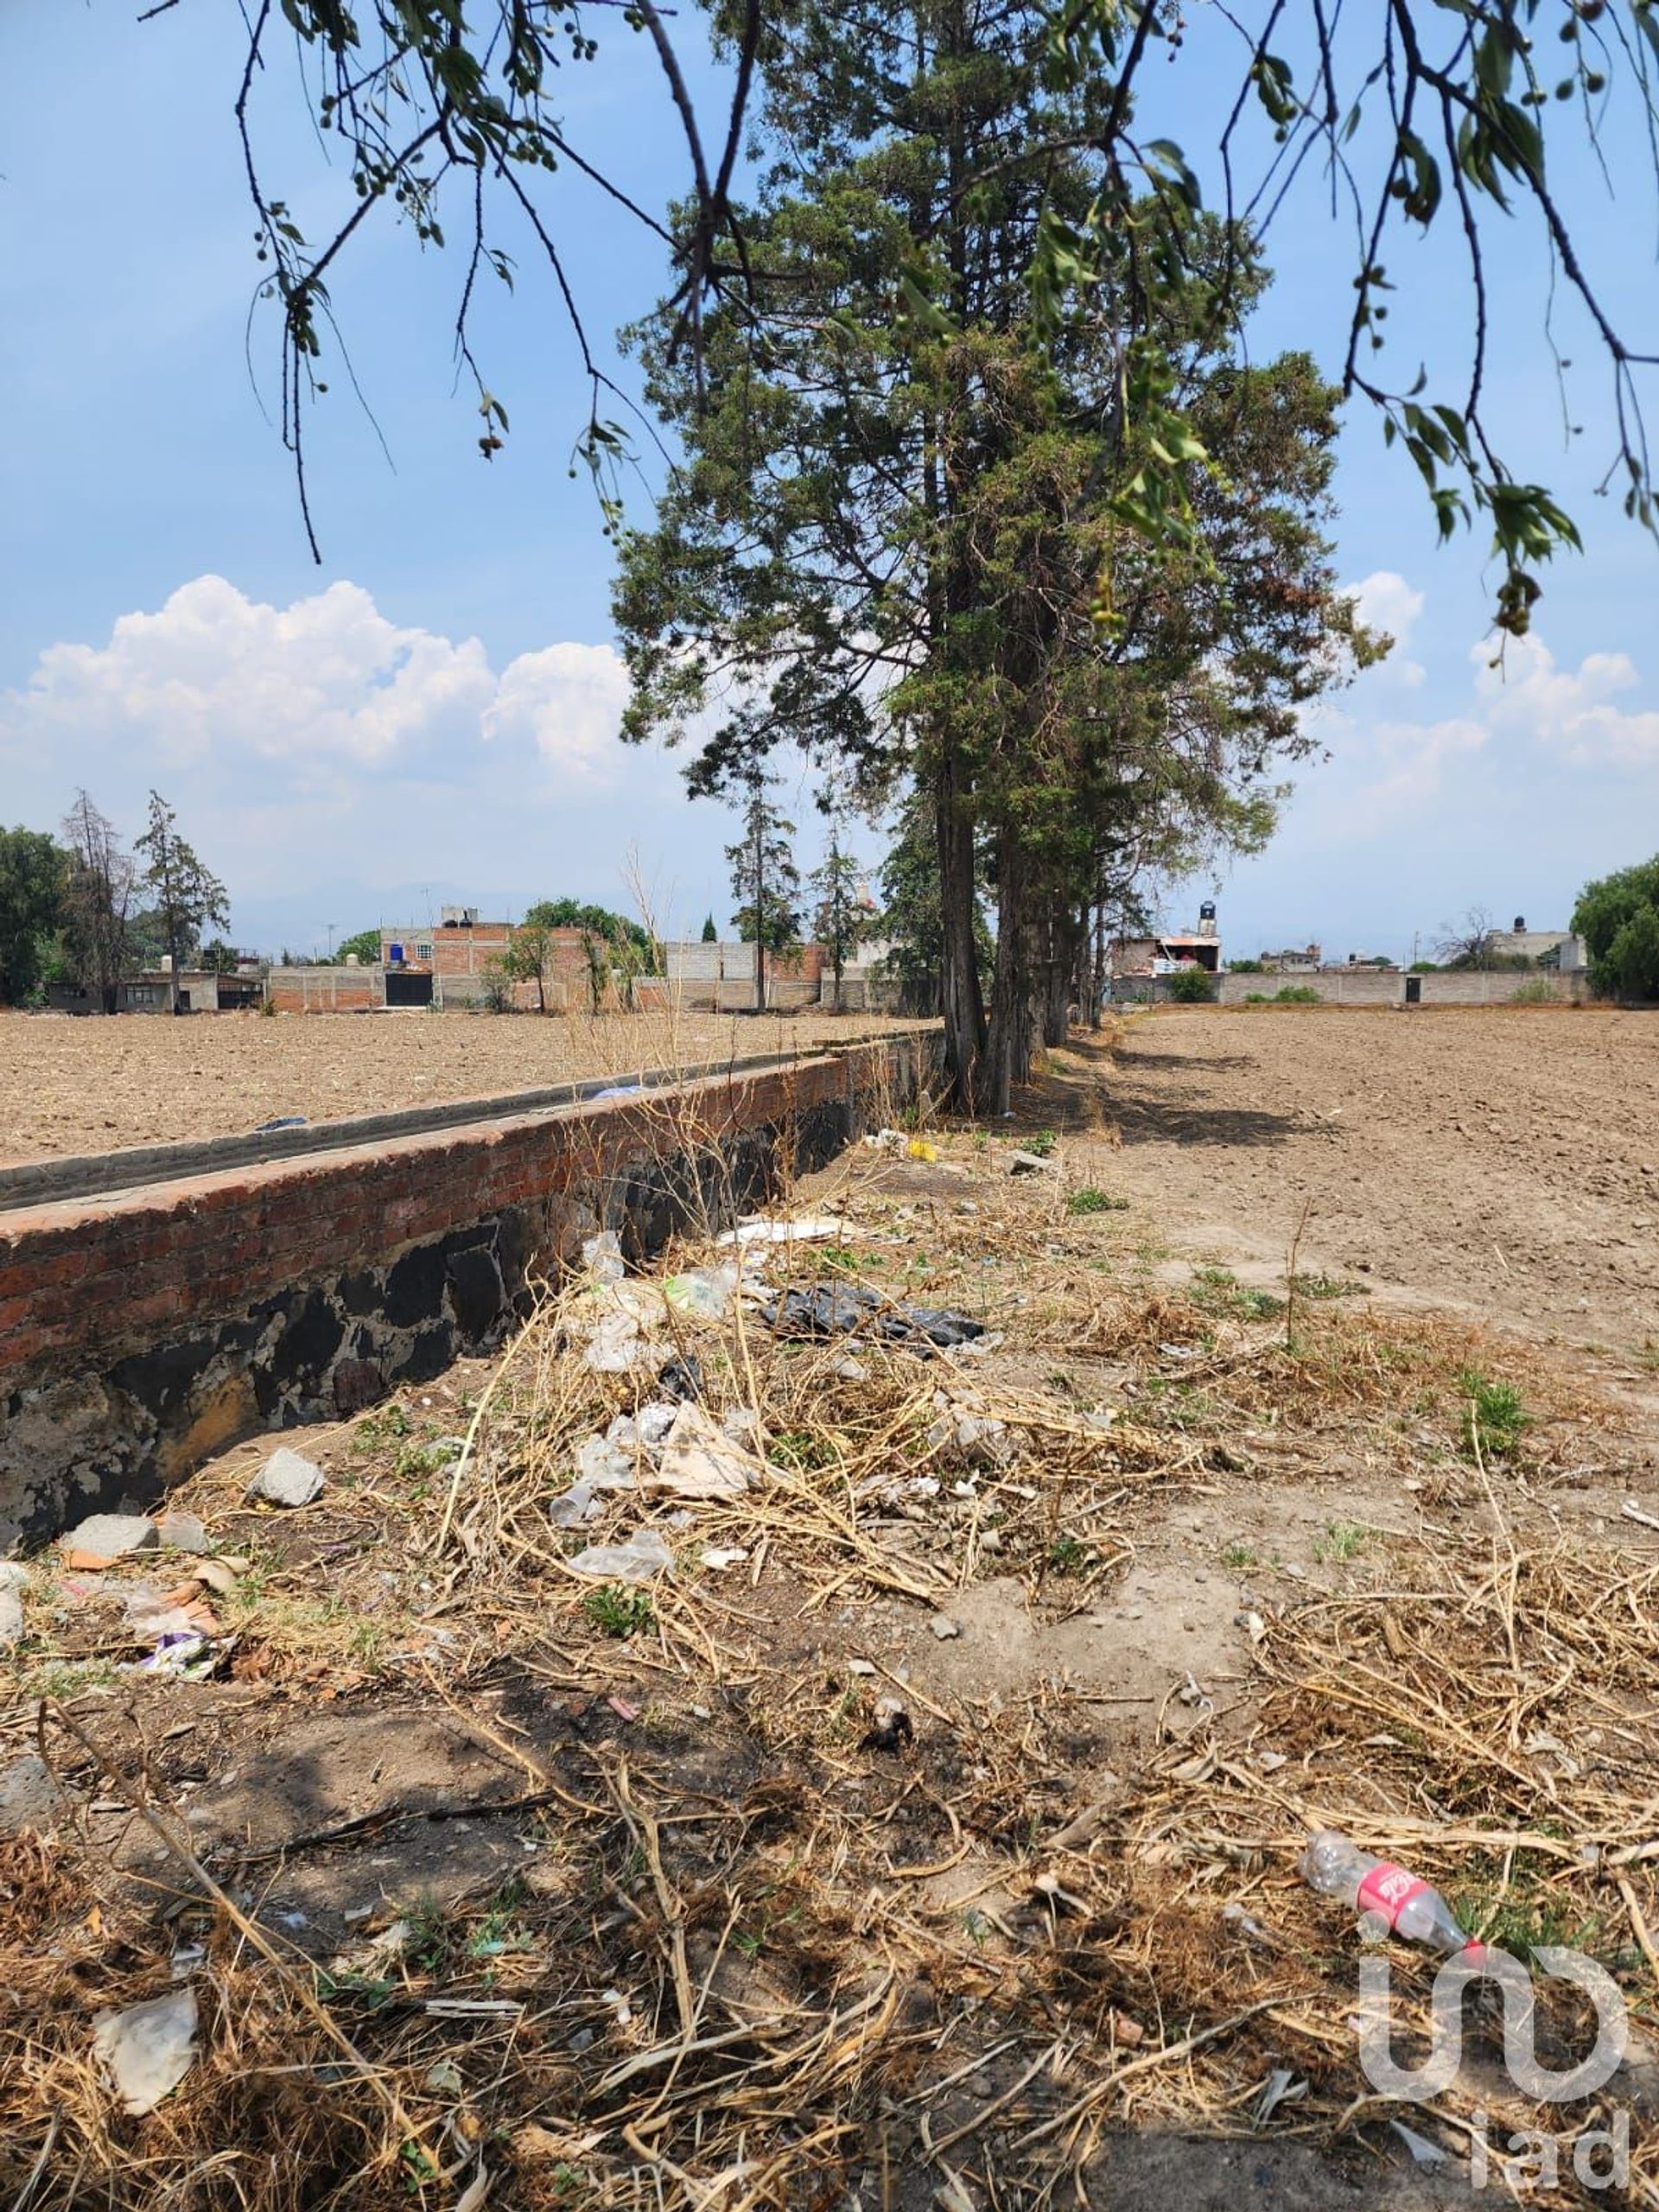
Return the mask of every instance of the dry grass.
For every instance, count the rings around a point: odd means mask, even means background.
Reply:
[[[1572,1545],[1552,1516],[1552,1491],[1618,1429],[1587,1387],[1465,1326],[1313,1295],[1287,1319],[1211,1278],[1186,1291],[1144,1281],[1144,1223],[1066,1210],[1071,1173],[1016,1185],[996,1175],[998,1146],[947,1131],[942,1172],[895,1184],[887,1156],[857,1152],[810,1203],[845,1208],[845,1236],[778,1255],[772,1286],[830,1277],[976,1313],[1007,1336],[991,1355],[927,1359],[878,1341],[785,1342],[746,1303],[705,1322],[660,1307],[660,1357],[696,1361],[709,1414],[754,1409],[767,1478],[669,1531],[677,1559],[620,1635],[602,1634],[569,1555],[675,1506],[622,1493],[578,1533],[548,1520],[583,1440],[652,1395],[656,1376],[595,1374],[580,1348],[613,1294],[577,1281],[550,1294],[504,1358],[336,1436],[327,1506],[286,1545],[236,1503],[248,1464],[232,1459],[188,1500],[251,1565],[226,1613],[245,1694],[308,1698],[400,1682],[505,1763],[502,1802],[537,1849],[520,1880],[358,1934],[346,1956],[309,1960],[264,1926],[257,1856],[195,1861],[163,1750],[165,1710],[121,1695],[46,1705],[41,1741],[70,1786],[141,1803],[171,1840],[166,1911],[73,1825],[53,1851],[23,1838],[0,1861],[0,2187],[26,2212],[81,2204],[238,2208],[520,2205],[727,2212],[981,2202],[1020,2212],[1081,2202],[1103,2134],[1151,2125],[1253,2136],[1251,2109],[1276,2068],[1307,2084],[1268,2131],[1357,2146],[1380,2119],[1356,2063],[1351,1918],[1300,1885],[1293,1865],[1310,1826],[1340,1825],[1433,1878],[1496,1942],[1576,1942],[1615,1972],[1640,2020],[1655,2004],[1656,1563],[1634,1553]],[[1244,1696],[1230,1715],[1166,1726],[1117,1781],[1062,1682],[1037,1677],[1023,1696],[928,1695],[892,1673],[825,1665],[814,1645],[837,1611],[905,1600],[935,1608],[988,1573],[1018,1577],[1039,1619],[1061,1621],[1114,1580],[1174,1496],[1241,1499],[1340,1446],[1417,1482],[1426,1516],[1319,1590],[1264,1598]],[[200,1942],[201,2059],[175,2095],[143,2122],[116,2117],[86,2059],[92,2012],[165,1987],[174,1945]],[[1465,1448],[1470,1374],[1519,1377],[1532,1421],[1501,1465]],[[897,1694],[914,1719],[914,1742],[868,1749],[877,1699]],[[1413,2123],[1455,2143],[1477,2094],[1460,2085]],[[1659,2144],[1639,2139],[1631,2201],[1659,2202]],[[1539,2115],[1497,2102],[1493,2123],[1577,2128],[1588,2107]],[[664,1274],[722,1258],[692,1235],[664,1258]],[[1552,1997],[1542,2012],[1559,2044],[1581,2024]],[[1425,1999],[1427,1968],[1399,1954],[1410,2003]],[[723,1573],[700,1564],[710,1545],[748,1553]],[[389,1559],[404,1568],[395,1595],[372,1587]],[[738,1192],[706,1185],[710,1216]]]

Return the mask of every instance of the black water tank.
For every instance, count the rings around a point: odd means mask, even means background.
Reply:
[[[1524,933],[1526,928],[1525,917],[1521,915],[1516,915],[1514,920],[1513,928],[1515,933]]]

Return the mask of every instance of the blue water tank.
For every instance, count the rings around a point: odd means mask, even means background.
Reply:
[[[404,948],[401,943],[394,942],[388,946],[388,957],[389,964],[396,966],[403,966],[404,960]]]

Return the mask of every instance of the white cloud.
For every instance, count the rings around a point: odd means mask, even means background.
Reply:
[[[614,767],[620,724],[628,690],[626,673],[616,652],[609,646],[562,643],[518,656],[505,670],[480,725],[486,741],[522,739],[533,744],[549,762],[588,781],[603,780]]]
[[[1407,657],[1405,649],[1425,604],[1425,595],[1395,570],[1376,570],[1351,588],[1360,620],[1369,627],[1385,633],[1393,639],[1393,648],[1381,671],[1395,683],[1413,689],[1423,683],[1427,673],[1421,664]]]
[[[550,642],[494,666],[482,641],[392,621],[362,586],[342,581],[282,607],[261,602],[211,574],[185,583],[154,610],[122,614],[100,642],[51,645],[16,689],[0,690],[0,813],[51,830],[83,785],[129,840],[141,823],[148,789],[158,787],[176,807],[187,835],[227,884],[252,938],[321,944],[330,917],[345,927],[420,903],[409,888],[442,882],[448,896],[501,903],[566,893],[616,903],[619,856],[636,836],[702,906],[718,893],[727,823],[719,809],[688,806],[676,760],[618,741],[628,682],[620,655],[607,644]]]
[[[1617,703],[1619,696],[1638,689],[1642,679],[1633,660],[1623,652],[1586,654],[1575,671],[1560,666],[1541,639],[1535,633],[1508,642],[1501,658],[1491,640],[1471,655],[1477,669],[1476,690],[1494,727],[1529,740],[1576,765],[1640,768],[1659,766],[1659,710],[1642,708],[1629,713]]]
[[[1337,778],[1309,779],[1310,800],[1331,812],[1331,834],[1344,843],[1359,842],[1433,801],[1474,756],[1485,754],[1519,787],[1551,772],[1659,771],[1659,709],[1626,702],[1643,688],[1643,674],[1625,652],[1591,652],[1573,669],[1560,665],[1541,638],[1530,634],[1504,645],[1490,638],[1469,652],[1471,678],[1466,699],[1433,720],[1408,720],[1390,696],[1389,664],[1364,674],[1349,694],[1322,714],[1319,734],[1337,770]],[[1363,615],[1399,636],[1408,636],[1424,598],[1391,572],[1380,572],[1356,588]],[[1422,675],[1409,664],[1393,673],[1414,683]]]
[[[87,760],[74,774],[91,782],[99,755],[138,746],[162,768],[279,768],[302,785],[335,786],[354,770],[454,775],[467,751],[493,739],[532,745],[550,765],[576,768],[589,784],[604,785],[619,768],[616,732],[626,692],[626,671],[611,646],[560,643],[518,657],[497,675],[480,641],[397,626],[381,613],[368,591],[344,581],[282,609],[251,600],[222,577],[207,575],[177,588],[157,612],[123,614],[103,646],[58,643],[41,653],[25,686],[0,696],[0,743],[32,750],[50,747]]]

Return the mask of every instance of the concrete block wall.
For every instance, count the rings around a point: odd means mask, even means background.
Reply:
[[[385,1005],[384,972],[378,966],[293,965],[271,967],[265,984],[270,1001],[279,1013],[353,1012]]]
[[[712,1077],[633,1099],[592,1102],[353,1146],[342,1124],[342,1148],[199,1174],[108,1196],[21,1206],[0,1214],[0,1518],[43,1538],[88,1510],[152,1503],[206,1454],[246,1432],[350,1414],[401,1382],[429,1378],[460,1353],[493,1346],[527,1308],[531,1280],[558,1270],[599,1226],[617,1228],[631,1258],[641,1259],[687,1224],[715,1224],[767,1195],[785,1171],[817,1165],[931,1080],[939,1045],[936,1033],[916,1032],[748,1075]]]
[[[1426,1006],[1526,1004],[1535,995],[1537,985],[1548,985],[1553,1003],[1585,1003],[1591,996],[1587,978],[1581,974],[1529,973],[1514,971],[1453,971],[1424,975],[1415,979],[1421,985],[1421,1004]],[[1224,1006],[1241,1005],[1257,994],[1272,999],[1281,988],[1313,989],[1327,1003],[1351,1006],[1404,1005],[1406,977],[1402,973],[1340,969],[1292,976],[1227,974],[1218,979],[1217,1001]],[[1167,987],[1154,985],[1158,999],[1167,1000]]]

